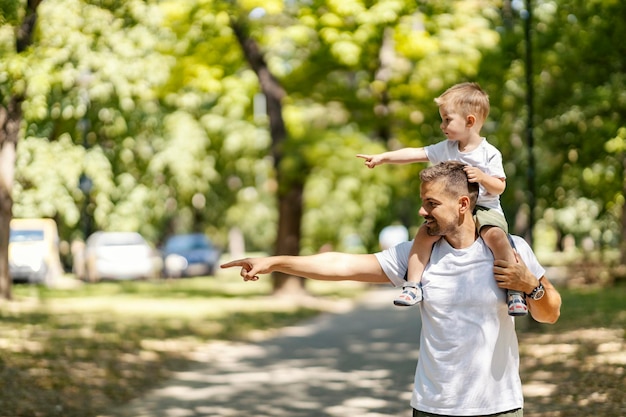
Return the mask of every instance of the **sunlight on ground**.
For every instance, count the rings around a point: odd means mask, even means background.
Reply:
[[[389,317],[420,328],[409,310],[395,310],[390,300],[393,292],[384,292],[378,296],[366,295],[367,303],[361,306],[358,320],[347,314],[329,314],[320,316],[270,332],[259,332],[246,342],[216,341],[198,346],[187,356],[198,365],[174,373],[168,383],[154,390],[150,394],[113,413],[110,417],[181,417],[185,416],[240,417],[243,409],[256,417],[271,417],[318,416],[339,417],[351,415],[363,417],[398,417],[400,409],[408,416],[414,368],[418,353],[416,349],[417,332],[408,332],[405,326],[389,326]],[[151,349],[168,348],[153,339]]]
[[[521,338],[521,367],[524,395],[526,399],[525,414],[530,417],[545,417],[569,415],[580,415],[615,416],[613,407],[619,407],[619,402],[624,400],[624,386],[616,386],[626,373],[626,342],[624,329],[614,329],[598,328],[596,329],[581,329],[558,334],[552,333],[525,335]],[[575,414],[561,414],[569,409]]]

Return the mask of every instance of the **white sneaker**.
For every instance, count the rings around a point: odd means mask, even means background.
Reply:
[[[528,309],[524,295],[518,291],[508,290],[507,293],[508,315],[513,316],[524,316],[528,314]]]
[[[423,297],[421,288],[418,283],[412,282],[408,282],[403,285],[403,290],[401,294],[394,300],[394,304],[398,306],[412,306],[422,301]]]

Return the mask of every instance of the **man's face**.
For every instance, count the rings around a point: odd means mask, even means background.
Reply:
[[[446,182],[441,180],[426,183],[422,183],[420,193],[422,204],[419,213],[425,220],[425,225],[430,236],[446,236],[457,228],[460,224],[459,205],[459,200],[450,196],[445,190]]]

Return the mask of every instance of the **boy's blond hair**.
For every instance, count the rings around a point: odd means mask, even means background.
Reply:
[[[457,84],[451,87],[434,100],[437,105],[449,112],[455,112],[465,117],[469,115],[474,115],[481,124],[484,123],[488,116],[490,110],[489,97],[481,88],[477,83],[467,82],[465,83]]]

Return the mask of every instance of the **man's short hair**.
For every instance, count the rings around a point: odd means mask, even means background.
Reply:
[[[446,181],[445,191],[455,198],[467,195],[470,199],[470,203],[473,210],[475,207],[479,191],[479,185],[476,183],[470,183],[464,168],[467,165],[458,161],[445,161],[425,169],[420,172],[420,179],[422,183],[438,181]]]
[[[471,114],[475,116],[481,124],[487,119],[490,109],[489,97],[477,83],[465,82],[466,83],[457,84],[451,87],[435,99],[435,103],[441,108],[445,109],[448,112],[455,112],[465,117]]]

